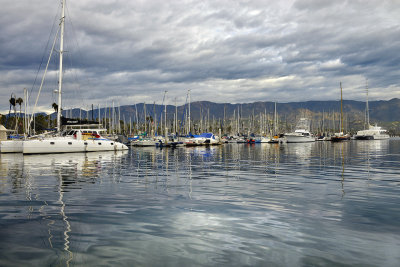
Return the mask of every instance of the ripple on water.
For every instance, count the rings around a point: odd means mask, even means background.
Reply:
[[[34,265],[142,266],[208,266],[212,265],[261,266],[396,266],[400,260],[398,253],[400,246],[399,226],[400,194],[398,165],[400,140],[388,142],[349,142],[343,145],[319,142],[313,144],[253,145],[237,144],[206,148],[202,147],[175,149],[137,148],[121,153],[107,153],[25,156],[20,155],[0,156],[0,162],[0,266]]]

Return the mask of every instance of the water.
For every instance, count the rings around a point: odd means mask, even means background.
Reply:
[[[22,156],[18,154],[0,156],[0,266],[280,266],[400,266],[400,139],[380,141],[354,141],[343,143],[318,142],[310,144],[291,144],[281,145],[259,144],[253,145],[231,144],[215,147],[198,147],[173,149],[137,148],[124,152]]]

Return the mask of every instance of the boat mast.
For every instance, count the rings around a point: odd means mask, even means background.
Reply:
[[[165,91],[164,98],[164,102],[165,100],[164,105],[164,126],[165,140],[167,140],[167,106],[165,98],[168,91]]]
[[[191,91],[189,88],[188,93],[188,103],[189,101],[188,110],[188,134],[189,134],[191,129],[190,124],[191,117],[190,116],[191,111],[190,110],[190,101],[191,103],[190,95],[190,91]]]
[[[369,118],[369,111],[368,96],[368,80],[366,80],[366,127],[368,127],[369,128],[370,123]],[[366,129],[368,129],[366,128],[364,128]]]
[[[342,85],[340,81],[341,96],[341,110],[340,125],[340,130],[343,134],[344,133],[343,124],[343,112],[342,97]]]
[[[145,101],[143,105],[144,107],[144,131],[146,134],[147,137],[147,117],[146,110],[146,106]]]
[[[61,30],[60,40],[59,63],[59,67],[58,96],[58,100],[57,121],[57,131],[61,132],[61,116],[62,96],[61,98],[62,92],[62,85],[63,65],[63,52],[64,32],[65,12],[65,1],[67,0],[62,0],[62,12],[60,24]]]
[[[177,136],[178,132],[178,117],[177,119],[178,112],[177,103],[177,99],[175,96],[175,124],[174,122],[175,126],[175,133]]]
[[[274,104],[274,135],[278,134],[277,133],[277,116],[276,101]]]

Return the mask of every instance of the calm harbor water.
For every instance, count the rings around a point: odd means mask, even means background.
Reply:
[[[213,147],[193,147],[172,149],[136,148],[123,152],[23,156],[19,154],[0,154],[0,266],[400,266],[400,138],[381,141],[353,141],[345,143],[318,142],[309,144],[254,144],[229,144]]]

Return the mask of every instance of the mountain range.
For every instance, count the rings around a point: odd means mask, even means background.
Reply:
[[[274,112],[274,102],[262,101],[251,103],[241,103],[237,104],[225,103],[216,103],[208,101],[199,101],[190,103],[190,114],[192,120],[198,120],[201,118],[210,120],[227,120],[237,118],[238,111],[242,119],[259,118],[265,113],[272,119]],[[308,101],[304,102],[276,103],[277,111],[280,121],[284,120],[286,124],[295,124],[298,118],[303,117],[309,117],[314,121],[314,125],[328,119],[338,121],[340,116],[340,101]],[[369,112],[371,124],[378,124],[384,126],[393,132],[400,133],[400,99],[394,98],[390,100],[369,101]],[[146,117],[154,117],[160,122],[165,106],[157,104],[146,104],[140,103],[133,105],[125,105],[114,109],[115,118],[119,118],[125,122],[136,121],[136,116],[139,121],[144,121],[144,114],[146,111]],[[362,128],[365,121],[366,102],[350,100],[343,100],[343,108],[344,120],[347,124],[350,130],[356,130]],[[94,107],[93,112],[79,109],[76,109],[63,111],[64,116],[96,119],[100,113],[101,118],[112,116],[112,108],[102,108],[98,109]],[[188,112],[189,105],[185,104],[177,107],[178,120],[183,121]],[[172,105],[167,105],[167,112],[168,120],[172,120],[176,111],[176,107]],[[52,113],[52,118],[56,115]]]

